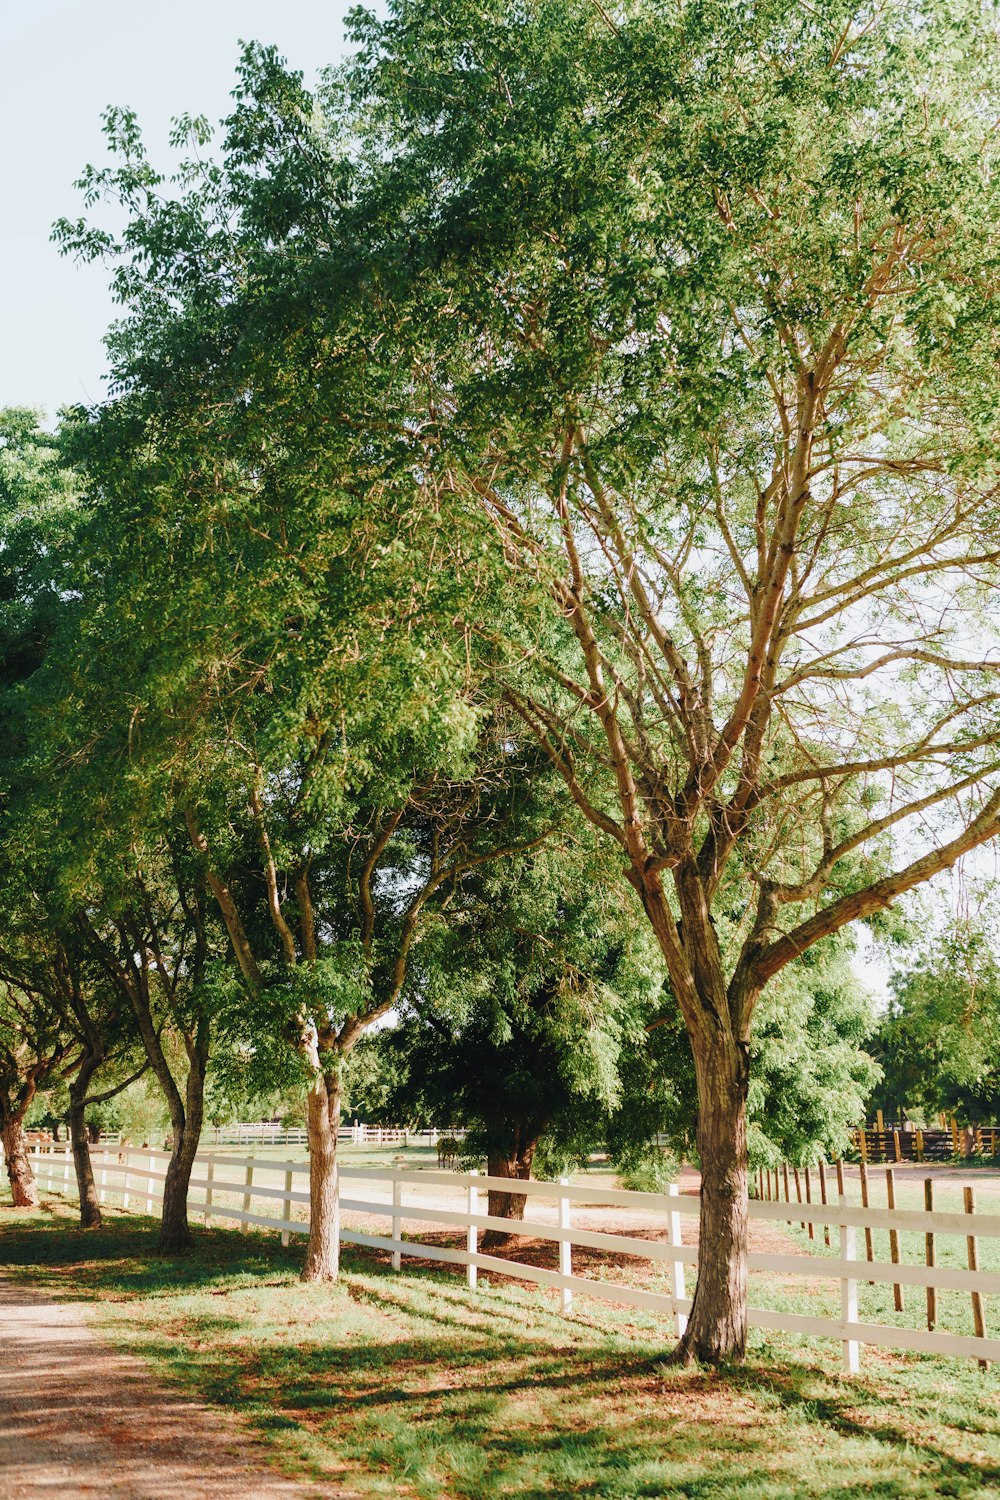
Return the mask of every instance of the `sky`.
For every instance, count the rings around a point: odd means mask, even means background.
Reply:
[[[100,123],[101,112],[112,103],[136,110],[154,162],[168,161],[167,140],[171,117],[187,112],[217,121],[227,113],[240,39],[273,43],[312,82],[320,68],[344,56],[343,17],[354,0],[173,0],[169,5],[130,0],[88,0],[84,3],[60,3],[56,0],[0,0],[0,139],[4,143],[0,166],[0,405],[41,407],[51,422],[60,405],[101,400],[105,365],[102,336],[115,314],[103,266],[81,266],[61,257],[49,238],[52,224],[59,216],[78,217],[83,210],[74,183],[87,163],[105,162]]]

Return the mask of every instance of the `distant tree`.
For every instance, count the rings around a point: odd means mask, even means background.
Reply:
[[[23,1046],[47,1027],[60,1044],[61,1057],[57,1068],[42,1069],[35,1085],[50,1086],[54,1082],[65,1086],[67,1120],[75,1170],[82,1228],[100,1227],[102,1216],[90,1158],[90,1136],[86,1121],[87,1110],[111,1101],[147,1069],[133,1016],[93,962],[88,962],[77,932],[51,927],[37,900],[22,888],[13,892],[9,884],[3,888],[3,910],[0,919],[0,981],[8,991],[7,1026],[17,1028]]]
[[[526,1199],[513,1185],[530,1178],[541,1147],[547,1162],[579,1162],[606,1138],[608,1116],[623,1104],[620,1071],[622,1053],[643,1046],[646,1025],[660,1006],[660,980],[646,936],[624,917],[618,878],[595,860],[583,869],[555,846],[513,864],[485,868],[469,879],[449,905],[447,917],[429,930],[412,962],[399,1024],[372,1037],[363,1048],[359,1068],[348,1071],[348,1091],[376,1117],[454,1123],[467,1128],[466,1153],[485,1158],[489,1177],[511,1181],[511,1189],[489,1188],[489,1214],[497,1218],[522,1219]],[[487,1247],[507,1237],[493,1229],[483,1239]]]
[[[884,1072],[884,1082],[873,1095],[895,1118],[909,1116],[922,1123],[942,1112],[953,1113],[966,1122],[994,1122],[1000,1115],[1000,963],[991,933],[978,923],[964,923],[959,930],[943,934],[912,956],[891,975],[891,1000],[873,1041],[873,1051]]]
[[[550,848],[507,870],[487,871],[465,889],[461,909],[422,942],[397,1025],[371,1036],[354,1056],[346,1078],[349,1097],[371,1120],[465,1125],[468,1155],[486,1157],[489,1176],[527,1180],[536,1161],[579,1165],[592,1151],[610,1149],[612,1160],[655,1181],[659,1136],[681,1157],[696,1155],[697,1085],[690,1044],[649,945],[648,935],[628,906],[618,876],[594,853],[590,865],[581,865],[579,852]],[[749,1135],[753,1165],[841,1154],[879,1070],[864,1046],[876,1023],[871,999],[850,968],[853,945],[845,935],[820,944],[784,972],[763,1001],[754,1038],[754,1081],[749,1100]],[[490,1190],[491,1216],[520,1218],[525,1207],[523,1194]]]
[[[3,1147],[5,1167],[15,1207],[35,1207],[39,1202],[36,1182],[31,1166],[24,1134],[25,1119],[39,1092],[55,1079],[73,1053],[73,1039],[64,1032],[56,1015],[37,1004],[34,995],[0,983],[0,1141]]]

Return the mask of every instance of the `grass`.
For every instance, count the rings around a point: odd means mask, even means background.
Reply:
[[[864,1322],[919,1328],[926,1326],[926,1297],[924,1287],[903,1286],[904,1311],[895,1312],[891,1283],[868,1284],[863,1278],[863,1265],[859,1268],[858,1289],[859,1317]],[[768,1287],[769,1305],[784,1310],[839,1316],[839,1283],[813,1284],[790,1278],[783,1285]],[[966,1292],[938,1291],[936,1328],[957,1334],[974,1334],[970,1294]],[[935,1262],[940,1267],[967,1268],[967,1245],[963,1236],[935,1234]],[[813,1242],[796,1223],[788,1229],[798,1248],[818,1255],[839,1256],[839,1234],[835,1226],[831,1228],[831,1248],[825,1247],[822,1227],[817,1223]],[[934,1211],[963,1214],[962,1184],[939,1177],[934,1182]],[[923,1180],[896,1176],[896,1205],[898,1209],[924,1211]],[[925,1238],[922,1232],[899,1233],[900,1260],[907,1265],[925,1264]],[[982,1271],[1000,1273],[1000,1239],[978,1239],[979,1266]],[[984,1297],[986,1332],[995,1338],[1000,1334],[1000,1297]],[[870,1204],[878,1209],[886,1206],[884,1175],[872,1167],[869,1176]],[[873,1260],[890,1263],[889,1231],[872,1230]],[[977,1200],[978,1212],[993,1214],[1000,1212],[1000,1195],[980,1191]],[[865,1231],[856,1229],[855,1253],[862,1263],[866,1255]],[[857,1180],[848,1182],[848,1199],[852,1205],[860,1202]],[[871,1357],[862,1349],[862,1361]]]
[[[510,1496],[686,1497],[690,1500],[784,1500],[852,1495],[984,1499],[1000,1490],[1000,1396],[995,1375],[980,1373],[974,1364],[867,1351],[865,1376],[847,1382],[838,1375],[839,1345],[755,1337],[746,1367],[720,1374],[674,1370],[661,1363],[672,1339],[665,1319],[581,1300],[574,1315],[564,1319],[550,1295],[503,1281],[470,1294],[455,1275],[413,1268],[395,1275],[373,1256],[346,1255],[342,1281],[335,1287],[306,1287],[297,1281],[302,1246],[282,1250],[274,1238],[216,1229],[200,1233],[193,1252],[171,1261],[152,1250],[154,1221],[113,1213],[105,1231],[82,1234],[65,1206],[52,1201],[34,1213],[2,1211],[0,1266],[62,1297],[86,1298],[107,1338],[147,1359],[163,1377],[221,1407],[235,1409],[269,1444],[275,1462],[288,1472],[360,1497],[392,1496],[481,1500]]]

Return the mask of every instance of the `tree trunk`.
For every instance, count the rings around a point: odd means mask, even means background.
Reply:
[[[189,1248],[192,1242],[187,1210],[190,1179],[200,1141],[204,1106],[204,1089],[207,1047],[198,1045],[189,1049],[189,1065],[185,1091],[185,1105],[183,1109],[172,1108],[172,1128],[171,1153],[164,1184],[159,1242],[160,1248],[168,1252],[177,1252]]]
[[[339,1272],[340,1228],[339,1178],[337,1159],[337,1144],[341,1113],[341,1094],[339,1073],[317,1073],[307,1099],[307,1122],[310,1159],[310,1226],[302,1281],[320,1282],[337,1280]]]
[[[69,1126],[80,1207],[80,1226],[85,1229],[102,1227],[102,1216],[90,1156],[89,1134],[84,1117],[86,1094],[93,1074],[98,1064],[96,1059],[90,1067],[85,1061],[70,1085],[70,1101]]]
[[[172,1133],[171,1155],[164,1182],[159,1240],[160,1248],[171,1253],[190,1248],[192,1237],[188,1221],[187,1202],[190,1179],[199,1142],[200,1131],[192,1130],[186,1122],[179,1130],[176,1126]]]
[[[744,1357],[747,1329],[748,1180],[746,1124],[749,1060],[748,1045],[718,1032],[710,1041],[692,1037],[699,1096],[697,1140],[702,1173],[697,1284],[687,1327],[673,1358],[680,1363],[700,1362],[715,1365]]]
[[[512,1152],[488,1155],[488,1176],[516,1181],[530,1181],[532,1163],[537,1143],[537,1137],[522,1144],[518,1143]],[[523,1220],[527,1194],[490,1189],[488,1195],[488,1214],[492,1217]],[[511,1234],[497,1230],[487,1230],[481,1240],[482,1249],[487,1250],[505,1245],[513,1238]]]
[[[31,1166],[24,1136],[22,1121],[19,1117],[7,1117],[0,1128],[7,1174],[10,1185],[14,1207],[36,1207],[39,1203],[39,1195],[36,1181]]]

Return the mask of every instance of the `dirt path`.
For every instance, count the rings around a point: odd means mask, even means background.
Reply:
[[[267,1472],[254,1442],[229,1414],[214,1410],[159,1386],[141,1360],[115,1352],[87,1325],[81,1304],[58,1304],[0,1276],[0,1500],[159,1500],[312,1500],[322,1492]],[[340,1494],[324,1486],[323,1496]]]

